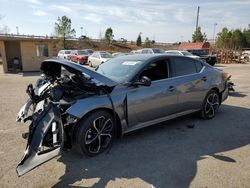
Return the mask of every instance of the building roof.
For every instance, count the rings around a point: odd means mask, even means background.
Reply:
[[[208,42],[202,42],[190,43],[184,42],[186,43],[182,43],[179,45],[179,49],[181,50],[188,49],[209,49],[210,47],[210,43]]]

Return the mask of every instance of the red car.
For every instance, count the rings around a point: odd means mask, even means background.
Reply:
[[[73,50],[69,56],[69,59],[74,62],[77,62],[79,64],[85,64],[87,63],[89,54],[88,51],[84,50]]]

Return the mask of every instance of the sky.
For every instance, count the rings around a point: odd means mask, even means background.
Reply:
[[[168,43],[191,40],[195,29],[196,21],[197,7],[200,6],[199,25],[202,31],[206,33],[208,39],[213,39],[213,32],[218,33],[224,26],[230,29],[241,28],[247,28],[250,23],[250,0],[195,0],[191,1],[185,0],[176,0],[174,1],[166,0],[77,0],[8,0],[0,0],[0,26],[8,25],[11,33],[17,33],[17,26],[20,34],[40,35],[45,36],[54,34],[54,26],[57,18],[65,15],[70,18],[72,22],[72,26],[76,31],[76,36],[85,35],[97,39],[104,36],[105,30],[109,27],[113,28],[114,39],[124,38],[135,41],[141,31],[143,41],[147,36],[151,40],[158,42]]]

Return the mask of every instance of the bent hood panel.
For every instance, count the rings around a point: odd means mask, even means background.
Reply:
[[[41,66],[41,70],[45,75],[55,77],[60,77],[61,73],[61,68],[62,66],[70,72],[73,73],[83,73],[89,76],[96,84],[101,85],[99,84],[111,87],[112,87],[118,84],[114,81],[94,71],[84,67],[84,66],[74,63],[64,59],[55,58],[53,59],[48,59],[42,62]]]

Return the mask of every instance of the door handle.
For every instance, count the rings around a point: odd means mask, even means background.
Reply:
[[[173,86],[169,86],[168,90],[172,92],[173,91],[175,90],[175,87]]]
[[[206,80],[207,82],[207,77],[205,76],[204,76],[200,79],[205,82]]]

